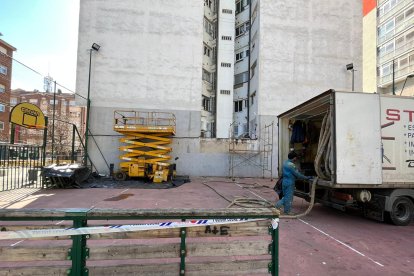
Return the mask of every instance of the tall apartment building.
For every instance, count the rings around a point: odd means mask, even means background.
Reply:
[[[118,1],[116,5],[109,1],[82,0],[80,5],[76,92],[83,96],[87,96],[89,75],[91,107],[90,129],[95,139],[89,143],[90,155],[93,163],[100,171],[105,172],[109,163],[114,163],[116,169],[119,162],[119,136],[113,129],[113,115],[116,110],[130,110],[170,112],[175,115],[177,124],[176,134],[172,144],[172,157],[180,157],[176,162],[179,173],[191,175],[226,176],[229,171],[229,140],[208,138],[248,137],[256,138],[264,126],[277,121],[277,115],[302,102],[328,89],[351,90],[353,77],[346,69],[346,64],[353,62],[355,67],[355,91],[362,91],[362,19],[361,12],[363,3],[359,0],[321,0],[317,1],[265,0],[140,0],[130,0]],[[252,166],[235,173],[240,176],[260,176],[262,172]],[[90,50],[93,43],[101,45],[99,51],[93,51],[90,63]],[[275,145],[273,154],[276,165],[277,149]],[[277,129],[275,129],[274,142],[277,146]],[[259,138],[248,143],[259,143]]]
[[[31,91],[17,89],[11,91],[10,104],[12,107],[19,103],[26,102],[31,103],[39,107],[45,115],[49,118],[48,127],[50,130],[52,129],[53,107],[55,103],[55,141],[59,140],[58,133],[63,141],[58,141],[63,145],[67,145],[66,151],[70,150],[72,139],[72,124],[75,124],[82,136],[85,132],[85,115],[86,117],[85,107],[76,105],[75,96],[74,94],[62,93],[57,93],[54,101],[54,94],[49,92]],[[42,145],[43,141],[43,131],[25,128],[16,126],[15,135],[15,141],[18,143],[37,145]],[[79,148],[79,139],[75,139],[76,147]],[[65,122],[71,123],[69,124],[63,122]]]
[[[256,96],[257,78],[253,79],[257,60],[257,48],[252,47],[256,54],[251,61],[250,56],[250,47],[256,45],[258,24],[256,20],[257,16],[257,1],[253,1],[256,9],[251,13],[251,0],[204,0],[203,71],[202,111],[201,116],[201,132],[203,137],[227,138],[231,136],[236,137],[255,137],[257,124],[256,122],[257,106],[254,101]],[[250,25],[254,23],[253,30],[256,36],[251,38]],[[252,64],[252,70],[249,69]]]
[[[12,74],[12,59],[13,53],[16,49],[5,41],[0,39],[0,142],[8,142],[10,129],[9,124],[10,108],[9,108],[11,84]]]
[[[414,96],[414,1],[410,0],[364,0],[364,14],[363,25],[364,37],[363,42],[364,48],[363,55],[364,91],[378,91],[379,93]]]

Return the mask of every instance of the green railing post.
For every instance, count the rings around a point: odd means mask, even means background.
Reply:
[[[269,244],[269,254],[271,254],[272,258],[272,260],[268,267],[269,269],[269,273],[270,273],[274,276],[278,276],[279,268],[279,219],[277,218],[278,219],[273,219],[271,225],[269,225],[269,234],[271,234],[272,238],[271,244]]]
[[[187,232],[185,227],[183,228],[181,228],[180,234],[181,238],[180,249],[180,271],[179,275],[185,275],[185,260],[187,252],[186,251],[186,236]],[[184,221],[186,220],[181,220]]]
[[[72,247],[68,253],[68,259],[72,259],[72,268],[68,271],[68,275],[73,276],[89,276],[89,271],[86,265],[86,259],[89,258],[89,249],[86,245],[87,235],[73,235],[72,238]],[[73,228],[87,227],[86,212],[77,212],[73,214],[79,217],[73,218]]]

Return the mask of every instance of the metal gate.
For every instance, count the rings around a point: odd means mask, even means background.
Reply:
[[[44,152],[42,146],[8,144],[0,145],[0,191],[3,191],[22,188],[42,188],[42,175],[41,177],[42,164],[44,164]]]

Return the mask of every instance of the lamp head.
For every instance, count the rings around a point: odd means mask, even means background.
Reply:
[[[99,51],[99,50],[101,46],[96,43],[93,43],[91,47],[93,50],[98,51]]]
[[[411,74],[406,77],[408,78],[413,78],[414,76],[414,74]]]
[[[353,63],[348,64],[346,66],[346,68],[349,72],[349,70],[353,70],[354,66],[353,67]]]

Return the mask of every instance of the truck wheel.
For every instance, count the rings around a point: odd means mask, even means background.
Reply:
[[[414,205],[412,201],[408,198],[406,197],[400,197],[396,198],[393,204],[392,209],[390,213],[390,218],[392,223],[399,226],[404,226],[408,225],[411,221],[414,215]]]

